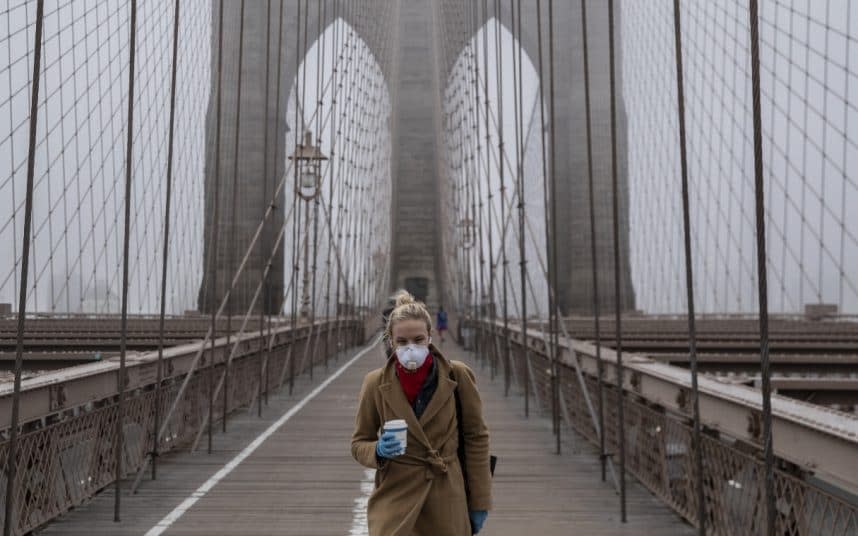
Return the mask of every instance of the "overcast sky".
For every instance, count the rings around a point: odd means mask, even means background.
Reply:
[[[839,303],[846,312],[858,313],[858,213],[858,140],[858,9],[845,1],[762,1],[763,123],[768,215],[770,307],[776,311],[796,311],[815,301]],[[127,74],[127,9],[122,3],[77,0],[47,9],[35,209],[31,303],[37,310],[118,310]],[[684,2],[686,76],[697,305],[706,312],[756,312],[756,280],[748,39],[744,1]],[[629,117],[632,268],[639,309],[655,312],[684,311],[684,271],[682,260],[671,1],[667,0],[623,0],[623,92]],[[132,245],[131,312],[152,312],[157,309],[164,194],[162,170],[166,168],[166,136],[171,10],[167,2],[141,2],[139,48]],[[202,261],[203,132],[210,77],[210,1],[189,2],[181,32],[187,61],[180,63],[177,129],[176,233],[171,246],[170,311],[179,313],[195,306]],[[0,123],[8,125],[0,146],[0,302],[16,301],[23,220],[28,102],[34,1],[0,12]],[[528,134],[526,201],[529,207],[528,253],[544,255],[540,156],[537,125]],[[534,68],[525,57],[525,125],[530,125],[539,83]],[[510,137],[514,131],[512,76],[504,76],[504,124]],[[504,73],[511,72],[512,39],[503,29]],[[537,295],[544,295],[544,281],[534,263],[531,267]],[[308,73],[315,73],[315,48],[307,57]],[[515,154],[511,154],[506,178],[515,167]],[[322,128],[323,150],[331,132]],[[496,167],[488,179],[498,185]]]

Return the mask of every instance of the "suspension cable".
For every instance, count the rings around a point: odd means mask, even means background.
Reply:
[[[592,122],[590,88],[589,57],[588,24],[586,5],[586,0],[581,0],[582,40],[585,99],[585,112],[587,148],[588,204],[589,210],[591,267],[592,271],[593,298],[592,302],[594,322],[597,371],[598,427],[601,476],[602,481],[606,481],[606,472],[607,458],[604,419],[604,364],[601,357],[600,300],[598,280],[597,241],[596,231],[595,212],[592,140]]]
[[[773,441],[772,432],[771,382],[769,347],[766,236],[765,230],[766,222],[764,190],[762,129],[760,82],[759,17],[758,0],[749,0],[750,27],[754,144],[757,268],[759,303],[761,381],[765,478],[764,482],[767,520],[765,532],[768,536],[775,536],[777,513],[775,502]]]
[[[245,0],[241,0],[239,14],[239,37],[238,60],[238,72],[236,86],[236,108],[232,191],[231,198],[231,211],[229,219],[230,225],[230,246],[227,261],[227,270],[232,274],[231,278],[236,278],[237,267],[234,267],[234,254],[237,247],[236,238],[237,218],[236,220],[237,211],[239,172],[241,111],[243,54],[244,44],[244,25]],[[225,383],[222,399],[222,432],[226,434],[228,417],[230,366],[228,361],[224,364],[223,379]],[[227,347],[229,347],[232,334],[232,328],[233,304],[232,293],[228,293],[227,297],[226,340]]]
[[[551,162],[550,189],[550,215],[551,227],[547,230],[551,239],[546,247],[550,251],[549,278],[549,294],[551,334],[551,368],[552,390],[552,409],[553,425],[556,441],[556,454],[561,454],[561,435],[560,431],[558,366],[559,350],[558,325],[560,320],[557,308],[557,283],[558,279],[557,266],[557,191],[556,124],[555,90],[554,47],[554,31],[553,0],[549,0],[548,7],[549,74],[550,78],[549,95],[550,117],[550,158]]]
[[[685,105],[681,23],[681,10],[679,0],[674,0],[675,49],[680,153],[684,239],[688,318],[689,352],[692,386],[693,428],[693,442],[698,523],[698,535],[705,536],[706,531],[706,514],[704,488],[704,481],[698,382],[698,370],[692,257],[689,200]]]
[[[209,276],[211,278],[209,296],[210,302],[205,305],[209,306],[213,305],[217,295],[217,279],[218,271],[217,262],[219,238],[219,217],[221,170],[221,160],[220,156],[222,127],[223,71],[223,52],[224,0],[219,0],[217,82],[216,124],[215,181],[213,196],[213,215],[210,247],[211,247],[210,269]],[[213,394],[214,382],[212,372],[214,368],[215,350],[215,341],[217,337],[217,309],[211,306],[211,314],[209,363],[210,367],[206,374],[208,398],[208,454],[212,453],[212,437],[211,424],[213,420],[213,409],[214,401]],[[176,398],[174,406],[182,392],[182,388]],[[182,387],[186,386],[187,380]],[[169,411],[168,416],[173,412]]]
[[[176,0],[174,5],[173,36],[173,49],[171,71],[170,107],[166,184],[166,193],[164,215],[164,228],[160,310],[159,317],[158,354],[157,358],[154,412],[154,421],[152,437],[152,447],[150,453],[152,468],[151,477],[154,481],[157,476],[158,439],[157,432],[160,426],[161,391],[163,379],[163,358],[166,305],[170,227],[172,184],[174,149],[175,112],[178,53],[180,2]]]
[[[611,126],[612,176],[612,185],[614,270],[616,359],[617,383],[617,400],[618,437],[620,460],[620,486],[621,518],[623,523],[627,522],[625,465],[626,459],[625,440],[624,399],[623,389],[624,373],[622,357],[622,330],[620,250],[619,237],[618,173],[616,94],[615,51],[614,26],[614,0],[608,0],[610,91]]]
[[[126,382],[127,317],[130,227],[131,223],[132,171],[133,126],[136,41],[137,0],[131,0],[130,9],[129,68],[128,106],[125,191],[122,292],[119,374],[117,380],[118,395],[116,408],[117,414],[115,426],[115,485],[114,522],[120,522],[121,478],[123,474],[124,422],[124,401]]]
[[[35,157],[38,111],[38,104],[44,16],[44,0],[37,0],[32,84],[29,128],[27,174],[24,225],[22,240],[22,253],[20,285],[16,338],[16,350],[10,435],[7,459],[7,476],[4,512],[4,536],[12,536],[14,523],[16,533],[18,522],[14,515],[15,494],[14,489],[17,472],[18,458],[17,454],[21,383],[27,298],[27,284],[30,257],[34,175],[35,169]]]
[[[257,396],[257,416],[261,418],[262,414],[263,392],[267,406],[268,400],[268,383],[267,378],[270,353],[270,333],[271,329],[270,300],[270,288],[269,275],[264,276],[263,302],[260,309],[259,320],[260,346],[259,352],[261,357],[259,368]],[[269,196],[269,126],[271,47],[271,0],[268,0],[266,8],[266,28],[265,85],[263,107],[264,112],[263,127],[263,193],[265,199]],[[270,231],[267,224],[264,229],[260,258],[262,258],[265,251],[271,250],[270,239]],[[282,1],[281,3],[278,36],[282,35]],[[278,68],[277,81],[279,86],[280,48],[280,43],[278,43]],[[263,337],[266,314],[268,321],[268,337]],[[280,97],[278,88],[276,99],[279,104]],[[279,113],[275,113],[275,118],[279,118]],[[270,270],[270,264],[264,267]]]
[[[518,153],[517,161],[519,214],[520,288],[521,307],[522,347],[524,365],[524,377],[525,417],[529,418],[530,388],[530,372],[531,368],[529,346],[527,335],[528,329],[527,287],[526,282],[528,275],[525,240],[526,210],[524,161],[525,157],[524,121],[523,111],[524,105],[523,82],[523,44],[521,0],[517,0],[516,4],[517,26],[517,59],[518,73],[514,78],[517,82],[516,98],[517,114],[516,141]]]

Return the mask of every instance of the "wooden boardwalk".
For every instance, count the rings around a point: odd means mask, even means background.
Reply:
[[[350,439],[359,388],[365,374],[383,363],[380,348],[372,348],[343,371],[351,356],[332,361],[329,374],[318,371],[314,382],[303,376],[291,397],[284,394],[273,396],[261,419],[254,412],[240,411],[230,419],[228,433],[215,435],[213,454],[180,452],[166,456],[160,461],[158,481],[145,480],[138,495],[123,494],[122,522],[112,522],[113,492],[111,488],[42,530],[43,535],[133,535],[148,534],[187,535],[365,535],[365,504],[372,487],[372,473],[355,463],[350,456]],[[628,524],[619,523],[618,500],[610,485],[600,481],[597,457],[587,444],[565,442],[563,456],[554,455],[549,421],[536,417],[524,420],[522,399],[514,395],[504,399],[501,382],[490,382],[487,374],[450,342],[441,348],[450,358],[466,360],[475,370],[484,401],[493,450],[500,460],[494,483],[495,506],[482,533],[488,536],[559,535],[693,534],[691,528],[634,481],[629,482]],[[236,465],[234,459],[254,443],[257,448]],[[234,468],[226,475],[222,469],[232,461]],[[306,397],[315,390],[318,394],[307,402]],[[197,490],[208,481],[204,493]]]

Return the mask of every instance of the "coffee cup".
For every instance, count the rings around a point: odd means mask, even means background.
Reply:
[[[407,446],[407,423],[401,419],[396,419],[385,422],[383,429],[385,433],[389,432],[394,434],[400,443],[400,449],[397,454],[399,455],[404,454]]]

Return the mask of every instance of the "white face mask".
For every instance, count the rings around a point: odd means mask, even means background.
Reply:
[[[402,366],[408,370],[413,371],[421,367],[424,363],[429,354],[429,349],[427,345],[408,344],[408,345],[397,347],[396,352],[397,358]]]

